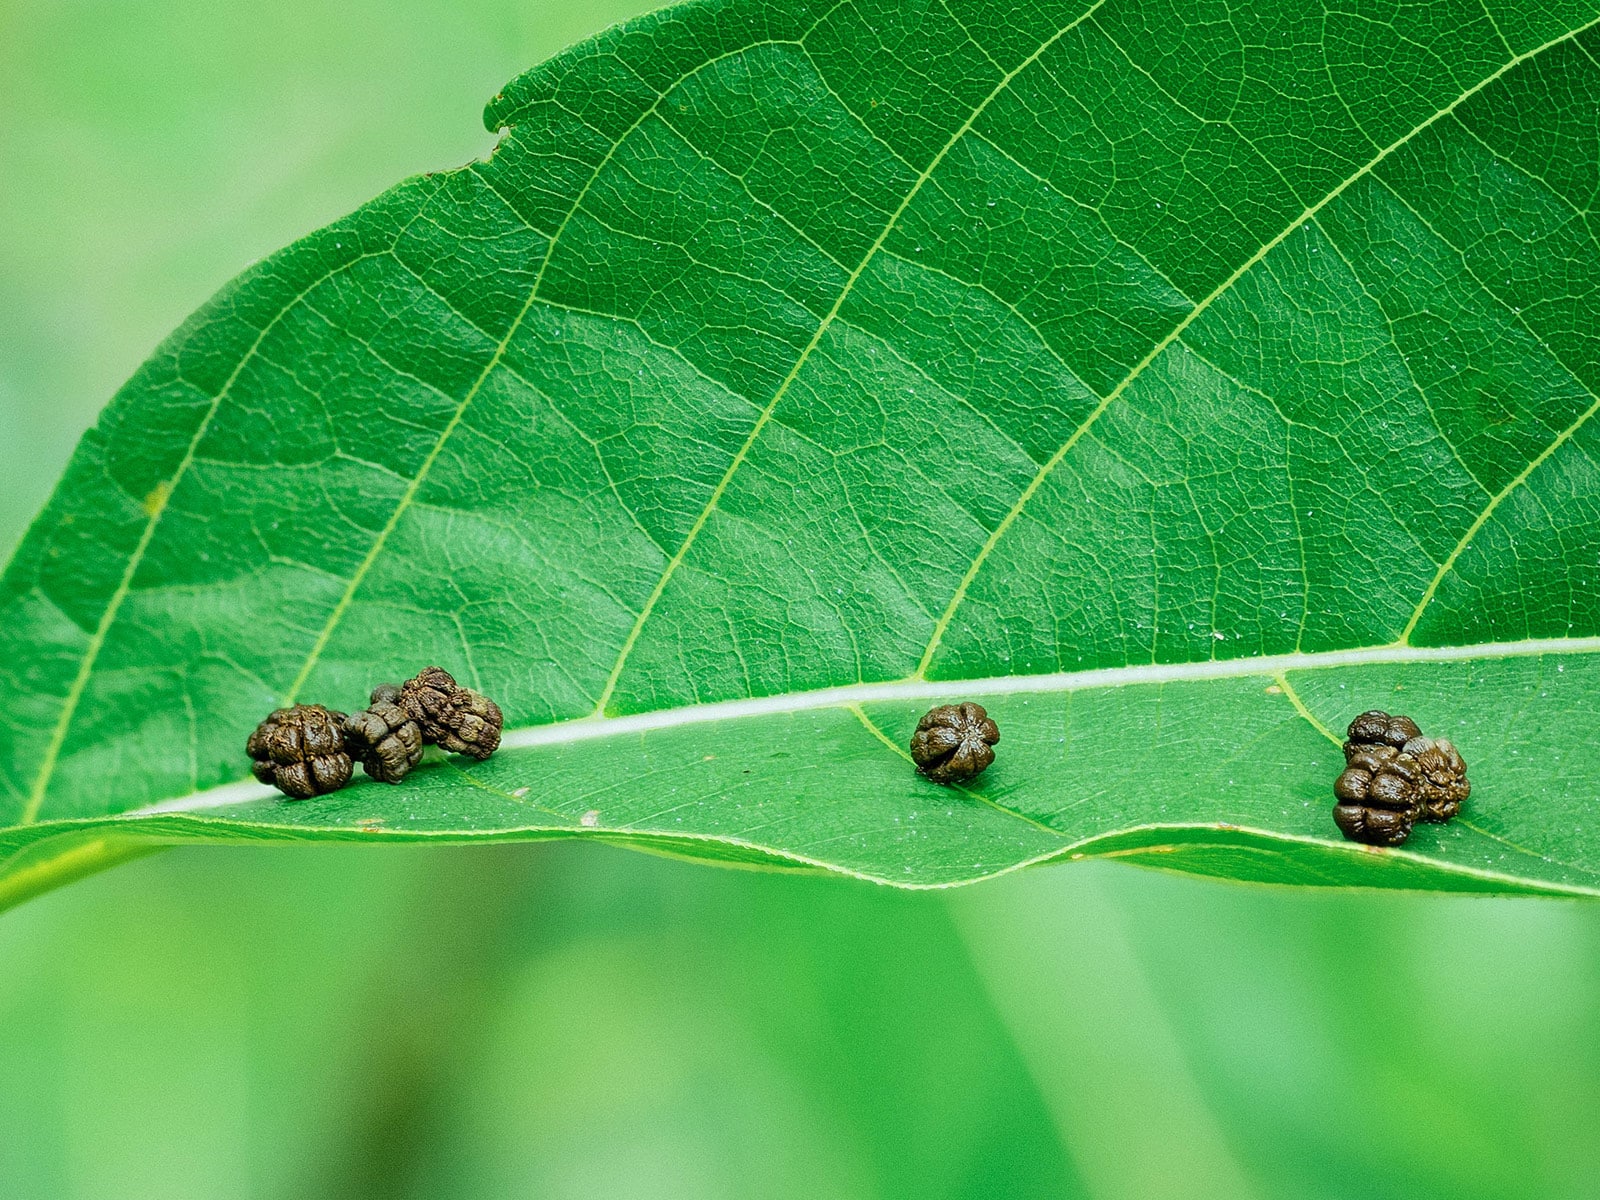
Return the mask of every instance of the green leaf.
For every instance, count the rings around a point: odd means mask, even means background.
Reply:
[[[1278,882],[1593,893],[1600,882],[1600,741],[1592,735],[1600,694],[1600,261],[1592,212],[1600,184],[1600,11],[1591,4],[1417,4],[1353,13],[1258,5],[806,3],[695,3],[620,27],[518,79],[488,106],[487,125],[506,131],[491,160],[413,180],[244,274],[173,336],[107,409],[9,568],[1,595],[0,898],[15,899],[130,853],[181,840],[589,838],[737,864],[832,870],[908,886],[952,885],[1050,859],[1106,854],[1185,871]],[[268,708],[296,699],[346,707],[432,661],[499,699],[513,731],[489,763],[438,762],[397,788],[368,783],[297,805],[244,782],[243,738]],[[1398,708],[1463,747],[1476,789],[1462,817],[1389,852],[1342,843],[1328,818],[1340,726],[1366,707]],[[984,701],[1004,730],[997,763],[968,791],[916,777],[902,749],[922,708],[957,697]]]

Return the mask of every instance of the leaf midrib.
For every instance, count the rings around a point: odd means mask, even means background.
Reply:
[[[1043,692],[1192,679],[1253,676],[1284,681],[1285,672],[1388,663],[1394,664],[1600,653],[1600,636],[1437,648],[1417,648],[1395,644],[1370,648],[1160,666],[1143,665],[1029,677],[1011,676],[965,681],[972,693]],[[756,851],[802,866],[916,890],[957,886],[1066,857],[1151,856],[1169,850],[1194,850],[1210,843],[1194,840],[1096,852],[1094,846],[1140,834],[1217,831],[1230,837],[1222,844],[1238,849],[1240,836],[1267,844],[1257,848],[1269,853],[1273,844],[1347,853],[1376,853],[1369,848],[1343,846],[1321,838],[1278,830],[1209,822],[1147,822],[1080,838],[969,880],[910,883],[727,833],[663,833],[647,829],[530,825],[520,827],[636,844],[659,839],[733,846]],[[935,697],[941,685],[908,679],[896,682],[684,708],[617,718],[585,718],[508,733],[507,748],[566,742],[770,712],[794,712],[827,708],[859,711],[860,702]],[[304,828],[265,821],[237,822],[218,810],[276,795],[252,781],[242,781],[128,812],[41,824],[34,828],[69,830],[172,816],[202,828],[209,823],[302,835]],[[1537,883],[1518,876],[1392,848],[1381,854],[1452,875],[1560,894],[1600,894],[1600,889],[1571,881]],[[1473,824],[1472,831],[1518,853],[1586,875],[1597,875],[1594,870],[1554,858]],[[406,841],[457,840],[467,831],[406,831]],[[59,871],[53,859],[39,868],[52,879]],[[499,838],[517,830],[495,829],[484,834]],[[864,721],[886,745],[890,739]],[[392,831],[377,830],[369,836],[387,837]],[[995,803],[1010,816],[1022,815]],[[1319,724],[1302,709],[1302,717]]]
[[[848,710],[863,704],[945,700],[1018,694],[1049,694],[1108,688],[1258,677],[1276,680],[1293,673],[1379,665],[1410,665],[1600,654],[1600,636],[1439,647],[1418,647],[1395,643],[1371,647],[1165,664],[1143,664],[1031,675],[1009,675],[953,681],[930,681],[913,678],[699,704],[614,717],[592,715],[506,731],[501,743],[502,752],[751,718],[833,709]],[[276,794],[245,779],[153,804],[118,815],[151,815],[219,807]],[[1317,721],[1302,710],[1299,715],[1330,737]],[[205,799],[221,795],[231,797],[222,801]]]

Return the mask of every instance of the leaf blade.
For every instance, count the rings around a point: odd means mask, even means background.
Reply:
[[[306,694],[349,705],[383,672],[408,674],[422,645],[531,726],[755,697],[789,697],[883,680],[967,680],[1234,660],[1252,677],[1274,656],[1567,638],[1573,663],[1597,625],[1582,588],[1595,526],[1585,458],[1596,401],[1581,327],[1591,258],[1568,209],[1582,177],[1508,174],[1533,141],[1547,158],[1592,93],[1594,16],[1457,22],[1437,11],[1436,54],[1391,28],[1364,59],[1330,34],[1310,49],[1284,36],[1259,68],[1361,73],[1390,53],[1415,56],[1416,77],[1386,76],[1332,125],[1327,95],[1269,96],[1238,57],[1229,113],[1174,65],[1204,59],[1204,39],[1181,26],[1132,41],[1124,12],[1107,1],[1053,11],[1026,43],[986,32],[978,6],[942,17],[893,5],[690,4],[613,32],[514,83],[485,114],[509,133],[492,161],[411,182],[255,269],[183,328],[123,391],[7,575],[8,655],[23,707],[0,730],[5,790],[19,826],[137,810],[240,776],[236,742],[247,715]],[[1094,786],[1040,760],[1033,833],[1076,842],[1196,825],[1232,834],[1214,796],[1188,795],[1190,821],[1123,820],[1064,835],[1046,797]],[[985,819],[981,800],[944,824],[925,861],[821,855],[816,862],[890,881],[939,884],[986,873],[948,858]],[[1516,305],[1540,237],[1576,247],[1571,286],[1552,302]],[[703,833],[725,852],[809,861],[805,823],[772,846],[713,821]],[[830,725],[826,785],[844,795],[886,746],[849,743]],[[1281,798],[1257,838],[1302,837],[1349,856]],[[1095,145],[1120,123],[1148,161],[1118,173]],[[1540,863],[1528,879],[1577,887],[1585,866],[1515,849]],[[928,784],[878,775],[854,818],[870,827],[874,801]],[[1483,555],[1510,545],[1520,587],[1496,586]],[[1442,308],[1493,344],[1446,343],[1435,316]],[[1082,116],[1099,78],[1116,80],[1100,128]],[[1181,770],[1142,766],[1147,785],[1180,796]],[[1438,869],[1495,874],[1440,844]],[[1268,719],[1310,759],[1294,711]],[[863,73],[861,49],[894,41],[902,48]],[[1009,227],[1038,213],[1048,236],[1019,241]],[[672,840],[672,828],[631,827],[603,835]],[[1021,179],[1030,204],[989,215]],[[1228,167],[1215,183],[1188,162],[1190,152]],[[1533,215],[1492,223],[1505,196]],[[1516,538],[1539,544],[1543,559],[1523,567]],[[1011,865],[1055,852],[1018,842]]]

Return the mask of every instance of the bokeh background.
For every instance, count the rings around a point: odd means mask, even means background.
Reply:
[[[904,894],[848,881],[721,870],[584,844],[485,848],[185,849],[143,860],[0,915],[0,1197],[35,1198],[973,1197],[1594,1197],[1600,1188],[1600,904],[1293,891],[1208,883],[1098,863],[1039,870],[951,893]],[[163,335],[243,266],[419,170],[460,164],[490,148],[477,111],[505,80],[565,45],[649,5],[638,0],[273,0],[237,6],[203,0],[0,0],[0,545],[12,546],[98,408]]]

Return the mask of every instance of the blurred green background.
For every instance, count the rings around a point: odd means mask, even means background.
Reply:
[[[1034,1197],[1592,1197],[1600,1193],[1600,905],[1303,892],[1212,884],[1098,863],[1041,870],[950,893],[901,894],[847,881],[716,870],[589,845],[468,849],[190,849],[143,860],[0,916],[0,1197]],[[644,5],[634,0],[361,0],[218,5],[198,1],[0,0],[0,543],[13,544],[99,406],[164,334],[240,268],[415,171],[464,162],[492,145],[477,123],[480,104],[520,69]]]

